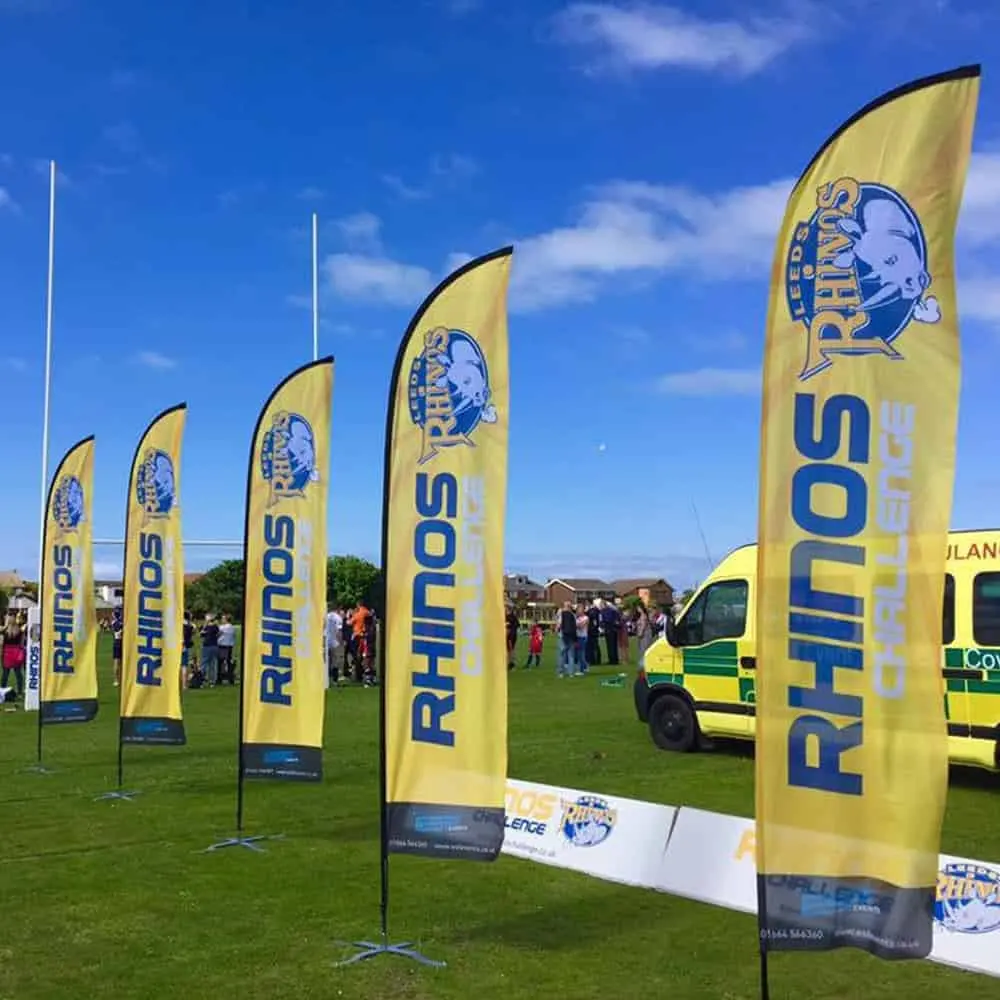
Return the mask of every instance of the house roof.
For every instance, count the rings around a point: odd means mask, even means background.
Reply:
[[[16,570],[10,570],[8,571],[0,571],[0,588],[11,591],[23,588],[25,581]]]
[[[527,577],[522,574],[507,574],[504,578],[504,585],[508,590],[529,589],[539,590],[544,589],[544,585],[536,582]]]
[[[610,584],[603,580],[591,578],[554,578],[548,582],[547,587],[557,583],[563,585],[573,591],[592,591],[596,590],[611,591],[614,589]]]
[[[94,581],[95,588],[109,587],[114,588],[119,588],[123,587],[123,581],[121,580],[100,579]]]
[[[205,574],[201,572],[191,572],[184,574],[184,582],[187,584],[195,582],[203,577]]]
[[[635,590],[645,588],[652,589],[658,587],[666,587],[672,590],[673,589],[669,583],[662,578],[640,578],[638,579],[625,579],[613,581],[612,585],[619,596],[624,596]]]

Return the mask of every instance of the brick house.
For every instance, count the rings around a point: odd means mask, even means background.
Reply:
[[[646,578],[644,579],[626,579],[613,581],[613,586],[617,597],[623,599],[630,596],[638,597],[646,607],[655,606],[666,608],[672,607],[674,602],[674,591],[671,585],[665,580],[661,578]]]
[[[534,581],[524,574],[509,574],[504,576],[504,587],[505,599],[513,603],[517,608],[519,617],[522,623],[547,622],[554,617],[555,610],[547,601],[547,594],[545,586]]]
[[[504,578],[504,592],[507,599],[516,602],[535,603],[546,600],[546,590],[544,585],[531,580],[528,576],[521,574],[506,574]]]
[[[616,596],[615,588],[605,581],[598,579],[564,579],[554,578],[546,584],[547,602],[558,609],[564,602],[568,601],[574,604],[591,602],[597,598],[613,601]]]

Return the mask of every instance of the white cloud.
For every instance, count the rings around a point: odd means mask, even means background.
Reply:
[[[760,394],[762,377],[760,368],[736,369],[708,368],[685,372],[672,373],[660,377],[657,382],[658,390],[666,394],[691,397],[722,396],[750,396]]]
[[[177,364],[176,360],[155,351],[145,350],[137,353],[135,357],[135,362],[145,367],[157,370],[170,370],[176,368]]]
[[[407,306],[415,305],[433,288],[435,281],[433,274],[426,268],[402,263],[384,257],[350,253],[341,253],[328,256],[322,266],[331,291],[342,298],[362,302]]]
[[[745,76],[758,72],[794,45],[808,38],[812,33],[807,24],[801,21],[759,18],[715,21],[704,19],[673,6],[657,5],[620,6],[608,3],[572,3],[558,14],[555,21],[557,37],[562,41],[596,50],[605,61],[618,66],[643,69],[674,67],[707,71],[721,69]]]
[[[369,212],[362,211],[336,220],[335,224],[342,238],[349,249],[360,252],[376,254],[381,253],[381,219]]]
[[[433,155],[426,169],[426,177],[422,183],[416,184],[405,181],[397,174],[385,173],[380,176],[382,181],[395,195],[407,201],[422,200],[429,198],[437,188],[451,187],[474,176],[480,172],[480,165],[472,158],[463,154],[449,153]]]
[[[429,197],[429,193],[426,189],[411,185],[403,181],[398,175],[392,174],[383,174],[381,177],[382,182],[394,193],[399,197],[405,200],[421,200]]]
[[[990,277],[971,278],[967,280],[959,279],[957,285],[958,302],[961,318],[968,320],[979,320],[990,323],[1000,323],[1000,281],[996,276]]]
[[[448,181],[456,181],[469,178],[477,174],[480,168],[476,161],[470,157],[459,154],[438,154],[431,159],[430,170],[432,176]]]
[[[245,201],[263,194],[267,187],[262,181],[255,181],[250,183],[233,187],[223,191],[217,196],[218,204],[224,208],[232,208]]]
[[[597,294],[603,281],[616,276],[687,270],[705,278],[725,280],[767,273],[791,180],[784,180],[758,186],[737,188],[714,195],[699,194],[687,188],[634,182],[615,182],[597,190],[580,211],[576,222],[518,242],[511,283],[512,307],[527,311],[574,301],[588,301]]]
[[[980,246],[1000,239],[1000,152],[980,152],[972,156],[965,187],[959,231],[963,243],[969,246]]]
[[[679,273],[706,281],[728,282],[741,279],[766,280],[774,253],[775,241],[794,179],[788,178],[711,193],[699,192],[684,186],[618,181],[594,188],[569,223],[517,241],[511,281],[510,309],[523,312],[593,300],[612,283]],[[976,249],[976,271],[960,282],[963,314],[971,318],[1000,318],[1000,305],[979,250],[1000,241],[1000,153],[984,152],[973,155],[958,231],[959,254]],[[396,294],[401,282],[409,287],[434,280],[430,269],[389,260],[380,253],[341,255],[340,269],[373,275],[364,285],[369,300],[377,298],[376,289],[394,290],[386,300],[400,305],[404,299]],[[465,254],[452,254],[444,264],[443,273],[464,262]],[[415,293],[406,303],[419,298]]]
[[[0,186],[0,211],[9,211],[15,213],[19,211],[19,207],[17,203],[9,193],[6,188]]]
[[[448,274],[459,268],[474,259],[472,254],[464,252],[453,252],[447,256],[444,268],[444,274]]]

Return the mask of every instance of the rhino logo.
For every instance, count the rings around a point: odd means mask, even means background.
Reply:
[[[926,238],[916,213],[899,193],[885,186],[844,177],[818,188],[814,215],[795,227],[786,265],[786,296],[791,318],[802,323],[807,335],[806,359],[799,380],[806,381],[828,368],[837,356],[882,355],[896,361],[904,357],[893,344],[912,321],[930,325],[941,321],[939,300],[927,292],[933,280],[928,264]]]
[[[496,423],[499,415],[491,399],[492,394],[487,360],[481,347],[468,332],[438,327],[427,332],[423,339],[423,350],[412,362],[409,383],[409,408],[412,421],[424,433],[420,461],[425,462],[434,456],[440,448],[473,444],[471,437],[479,425]]]
[[[175,473],[172,459],[168,453],[160,449],[150,448],[146,452],[137,470],[135,487],[136,501],[141,507],[147,520],[168,518],[175,507],[176,499]]]
[[[946,864],[939,873],[936,892],[935,921],[948,932],[963,934],[979,934],[990,933],[1000,930],[1000,872],[988,866],[967,862]]]
[[[79,478],[73,475],[63,475],[53,491],[51,503],[51,516],[61,534],[76,532],[86,517],[84,490]]]

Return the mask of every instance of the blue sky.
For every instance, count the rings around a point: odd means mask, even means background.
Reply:
[[[336,354],[330,536],[333,550],[377,556],[384,410],[393,355],[413,309],[453,262],[513,240],[517,247],[510,303],[512,381],[507,566],[539,575],[664,575],[679,585],[703,576],[706,562],[694,506],[714,556],[755,537],[760,364],[770,261],[787,191],[825,136],[869,99],[911,78],[976,60],[985,63],[980,113],[958,244],[964,363],[954,526],[995,525],[1000,476],[994,465],[1000,323],[1000,81],[991,70],[1000,49],[1000,7],[990,0],[843,0],[838,4],[702,1],[681,6],[476,0],[371,0],[367,3],[77,0],[0,0],[0,88],[7,96],[0,135],[0,390],[4,439],[0,565],[33,575],[37,557],[48,157],[59,162],[51,463],[80,436],[97,433],[95,534],[121,537],[128,466],[139,434],[154,413],[181,400],[189,402],[182,499],[187,537],[234,539],[240,535],[248,438],[260,405],[275,382],[311,355],[308,218],[321,217],[322,351]],[[104,548],[96,556],[101,575],[114,573],[121,554]],[[214,556],[189,550],[188,568],[203,568]]]

